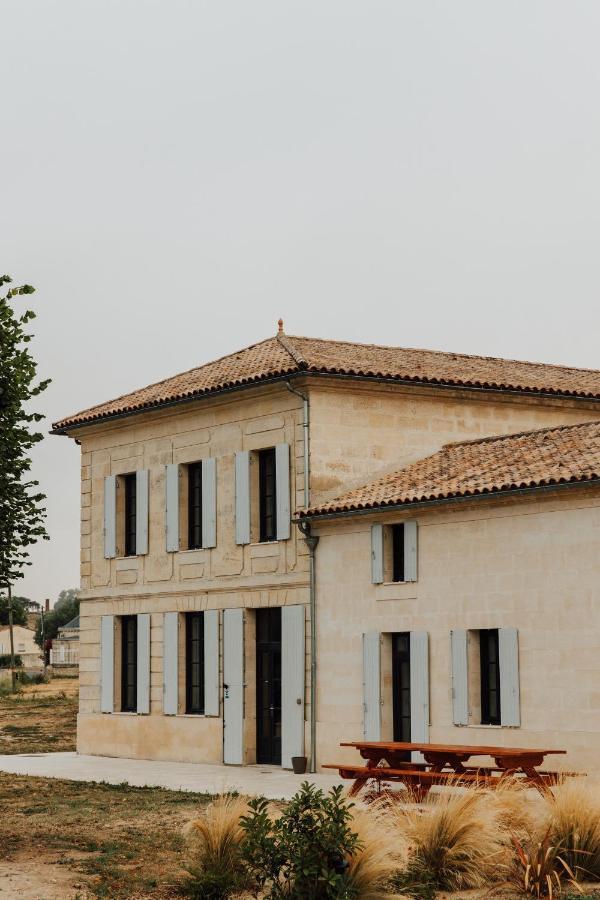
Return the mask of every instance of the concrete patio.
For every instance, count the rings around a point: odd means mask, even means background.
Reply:
[[[262,795],[270,799],[290,799],[304,780],[326,790],[341,782],[334,774],[295,775],[289,771],[270,766],[229,766],[129,759],[83,755],[73,752],[41,754],[0,755],[0,772],[86,782],[126,783],[133,786],[148,787],[160,787],[176,790],[215,794],[225,791],[235,791],[249,795]]]

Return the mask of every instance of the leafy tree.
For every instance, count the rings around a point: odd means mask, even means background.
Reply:
[[[44,417],[39,413],[28,411],[28,403],[46,389],[50,380],[38,381],[36,363],[27,346],[32,339],[25,329],[36,313],[28,309],[20,315],[15,314],[12,301],[21,296],[33,293],[34,288],[28,285],[8,289],[0,299],[0,588],[6,591],[11,629],[11,656],[14,660],[12,588],[17,580],[24,577],[24,568],[29,565],[29,549],[40,539],[49,539],[44,525],[45,513],[43,505],[45,495],[37,491],[38,482],[29,477],[31,466],[30,451],[44,436],[30,427]],[[8,275],[0,276],[0,288],[13,280]]]
[[[12,596],[13,624],[23,626],[27,626],[27,616],[30,602],[28,598]],[[5,626],[9,624],[9,605],[7,596],[0,595],[0,626]]]
[[[79,605],[78,592],[75,588],[61,591],[57,600],[52,610],[44,614],[43,619],[43,638],[42,635],[42,621],[40,618],[36,625],[35,636],[35,640],[39,647],[43,647],[44,642],[55,638],[60,628],[74,618],[79,614]]]

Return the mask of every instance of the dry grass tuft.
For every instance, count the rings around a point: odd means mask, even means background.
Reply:
[[[498,826],[498,808],[491,804],[488,793],[478,789],[470,789],[462,792],[448,791],[432,794],[419,807],[397,808],[392,812],[398,831],[408,845],[408,859],[403,877],[404,881],[432,885],[441,890],[462,890],[481,887],[490,880],[504,854],[505,846],[502,831]]]
[[[382,900],[391,896],[389,887],[392,877],[400,867],[403,857],[397,833],[390,823],[385,811],[374,806],[367,807],[353,807],[350,829],[359,836],[360,848],[349,860],[349,872],[353,894],[359,900]]]
[[[585,778],[566,778],[556,786],[546,800],[549,822],[548,831],[550,842],[560,848],[560,854],[578,878],[584,877],[591,880],[600,880],[600,782]]]
[[[239,858],[239,850],[245,834],[240,824],[240,818],[248,813],[248,802],[242,797],[226,794],[222,794],[205,808],[200,818],[192,820],[186,828],[187,837],[194,846],[201,860],[207,865],[226,865]]]

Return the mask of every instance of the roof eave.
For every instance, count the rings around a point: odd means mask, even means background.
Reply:
[[[562,483],[539,485],[502,490],[438,498],[413,502],[394,503],[350,509],[296,516],[292,521],[296,524],[303,522],[315,523],[342,518],[379,515],[384,513],[427,508],[436,506],[487,500],[487,501],[541,493],[557,492],[567,488],[584,488],[600,484],[600,478],[586,478]]]
[[[466,391],[478,393],[536,397],[544,399],[600,403],[600,396],[566,392],[559,392],[540,389],[479,385],[462,382],[441,382],[433,380],[380,375],[368,375],[357,373],[344,373],[329,371],[325,369],[301,369],[262,378],[240,384],[228,385],[221,388],[199,392],[195,394],[149,404],[76,422],[53,428],[49,431],[50,435],[64,436],[75,430],[152,411],[194,402],[206,398],[288,380],[294,378],[311,376],[336,379],[368,381],[383,384],[396,384],[434,389]]]

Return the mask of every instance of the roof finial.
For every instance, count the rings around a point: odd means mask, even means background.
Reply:
[[[283,334],[284,332],[284,322],[282,318],[279,318],[278,323],[278,334]]]

